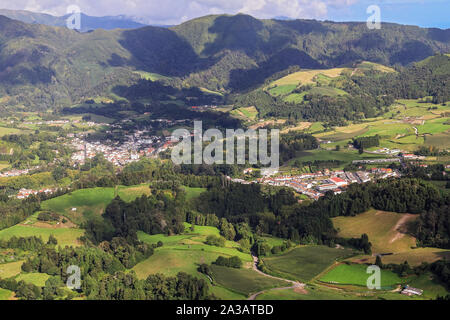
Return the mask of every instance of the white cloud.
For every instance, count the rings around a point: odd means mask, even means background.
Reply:
[[[99,0],[95,1],[89,0],[0,0],[0,8],[28,10],[38,12],[43,12],[58,15],[65,15],[68,5],[78,5],[85,14],[97,16],[124,14],[140,18],[145,22],[175,24],[185,20],[209,14],[230,13],[228,14],[246,13],[259,18],[269,18],[277,16],[285,16],[291,18],[316,18],[321,19],[327,17],[328,7],[345,7],[355,4],[359,0],[164,0]]]

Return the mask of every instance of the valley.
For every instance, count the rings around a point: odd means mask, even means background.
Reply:
[[[60,26],[62,17],[58,17],[0,10],[0,300],[257,300],[449,300],[450,215],[450,51],[449,30],[383,23],[383,30],[368,31],[365,23],[309,20],[258,19],[246,14],[204,16],[169,27],[146,26],[114,16],[89,22],[107,21],[102,29],[95,25],[77,32]],[[202,151],[224,141],[226,131],[241,129],[246,132],[279,130],[279,142],[271,137],[266,147],[278,144],[276,169],[251,156],[250,138],[244,137],[242,163],[233,151],[231,163],[222,161],[196,163],[193,147],[182,153],[186,162],[176,163],[172,154],[186,141]],[[239,144],[240,137],[233,137],[230,147],[213,149],[215,161]],[[68,285],[73,265],[78,268],[81,285],[75,288]],[[370,268],[374,268],[380,286],[374,289],[369,286]],[[194,129],[200,121],[203,130],[222,134],[206,138]]]

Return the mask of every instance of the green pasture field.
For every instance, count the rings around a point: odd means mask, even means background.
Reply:
[[[432,262],[446,257],[450,257],[450,250],[434,248],[416,248],[416,239],[408,233],[408,225],[412,223],[418,216],[373,210],[369,211],[354,217],[338,217],[332,218],[334,227],[339,231],[338,236],[347,238],[356,237],[360,237],[363,233],[367,234],[372,245],[372,252],[377,253],[394,253],[382,257],[382,262],[387,264],[392,263],[400,264],[407,260],[410,265],[418,265],[424,262]],[[371,256],[360,256],[360,257],[348,259],[354,262],[374,263],[375,258]]]
[[[271,247],[278,246],[282,245],[286,240],[283,239],[270,236],[264,236],[261,238],[271,246]]]
[[[243,300],[247,299],[247,296],[235,292],[223,287],[219,285],[213,285],[215,286],[210,285],[210,290],[209,292],[222,300]]]
[[[332,87],[328,87],[324,86],[326,87],[314,87],[311,89],[307,91],[305,91],[301,93],[294,93],[287,95],[284,99],[284,101],[289,102],[299,103],[303,101],[306,94],[313,94],[327,96],[331,96],[331,97],[347,95],[348,93],[343,90],[336,88]],[[283,86],[281,87],[285,87],[287,86]]]
[[[0,137],[11,134],[22,134],[28,132],[27,130],[23,130],[14,128],[0,127]]]
[[[204,263],[209,264],[216,260],[220,254],[214,252],[210,252],[198,250],[178,250],[175,248],[166,248],[162,247],[155,250],[155,252],[152,256],[133,267],[133,269],[139,279],[144,279],[152,274],[161,273],[167,276],[174,276],[181,271],[196,276],[202,275],[197,270],[200,264]]]
[[[77,190],[59,197],[44,201],[41,205],[41,209],[55,212],[67,217],[74,223],[79,224],[85,221],[86,219],[95,215],[101,215],[109,203],[118,195],[125,201],[129,202],[144,194],[149,194],[150,190],[147,184],[127,187],[123,186],[118,186],[117,189],[113,188],[102,188],[102,187],[87,189],[83,189]],[[72,208],[76,208],[76,211],[72,211]]]
[[[450,148],[450,132],[446,132],[444,133],[440,133],[431,135],[427,135],[424,140],[424,144],[427,146],[434,146],[440,148]]]
[[[424,125],[418,125],[416,126],[419,132],[419,134],[436,134],[446,132],[450,130],[450,126],[448,123],[450,119],[450,118],[436,118],[438,119],[427,120]]]
[[[304,247],[296,248],[284,254],[264,258],[263,261],[266,266],[273,274],[287,277],[294,280],[299,280],[304,282],[309,281],[319,274],[338,260],[354,255],[354,251],[349,249],[337,249],[324,246],[306,246]]]
[[[168,77],[155,73],[148,72],[144,71],[136,71],[133,73],[135,73],[141,76],[142,79],[147,80],[155,81],[164,80],[168,80],[172,78]]]
[[[320,281],[333,284],[365,286],[367,285],[367,280],[371,274],[367,274],[367,265],[359,264],[340,264],[329,271],[319,279]],[[390,289],[397,284],[405,283],[405,279],[401,279],[399,276],[391,271],[381,269],[381,287]]]
[[[249,295],[266,289],[278,287],[288,287],[292,285],[288,282],[264,276],[251,269],[244,269],[242,268],[238,269],[214,265],[211,265],[212,277],[217,283],[231,290],[244,295]]]
[[[6,279],[9,278],[14,277],[19,274],[20,274],[21,270],[21,267],[24,261],[15,261],[17,262],[13,262],[2,264],[0,264],[0,278]]]
[[[41,237],[46,242],[51,234],[57,239],[59,245],[63,247],[66,246],[79,246],[78,238],[84,235],[84,230],[80,229],[72,228],[54,228],[48,227],[48,228],[29,226],[20,225],[16,225],[6,229],[0,230],[0,239],[5,240],[9,239],[14,236],[19,237],[33,237],[31,236]]]
[[[193,274],[197,273],[198,265],[202,263],[210,263],[216,260],[219,255],[228,257],[233,256],[239,256],[244,263],[250,264],[252,260],[250,253],[244,253],[238,250],[239,244],[232,241],[226,241],[225,247],[217,247],[204,244],[208,235],[214,235],[219,236],[219,231],[216,227],[202,226],[194,226],[194,231],[191,231],[190,224],[185,223],[185,234],[179,235],[169,236],[161,234],[153,235],[149,235],[142,232],[138,232],[138,239],[149,244],[155,244],[159,241],[163,242],[163,246],[155,250],[155,254],[148,259],[140,263],[133,268],[139,276],[145,277],[153,273],[160,272],[173,275],[180,271],[187,270]]]
[[[384,155],[370,154],[366,153],[360,154],[355,150],[348,150],[342,149],[339,151],[326,150],[320,149],[304,152],[299,152],[296,158],[289,161],[290,166],[298,159],[303,162],[318,160],[339,160],[345,163],[340,167],[343,167],[347,164],[351,163],[353,160],[376,159],[386,158],[386,156]]]
[[[183,186],[183,188],[186,192],[186,199],[190,199],[198,197],[199,195],[207,190],[206,188],[196,188]]]
[[[13,292],[2,288],[0,288],[0,301],[7,300],[9,300],[12,296]]]
[[[22,273],[16,277],[16,281],[20,281],[22,280],[28,283],[34,284],[35,285],[39,287],[44,287],[46,282],[50,276],[48,274],[42,273]]]
[[[323,140],[338,141],[346,140],[347,143],[347,141],[352,139],[353,138],[364,134],[369,130],[368,127],[367,127],[351,132],[337,132],[325,135],[322,135],[319,137]]]
[[[241,108],[235,109],[230,112],[231,115],[238,118],[243,118],[247,120],[254,120],[257,118],[258,114],[258,112],[256,108],[254,107],[243,107]]]
[[[290,94],[283,99],[285,101],[291,103],[300,103],[304,100],[304,96],[307,94],[306,90],[305,92],[299,93],[294,93]]]
[[[296,89],[297,85],[293,84],[290,84],[286,85],[280,85],[269,89],[269,93],[273,96],[278,96],[285,95],[290,93],[294,90]]]

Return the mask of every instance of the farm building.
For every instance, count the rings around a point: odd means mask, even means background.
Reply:
[[[401,292],[401,293],[409,296],[416,295],[421,295],[423,294],[423,290],[411,287],[407,285],[406,285],[404,289]]]

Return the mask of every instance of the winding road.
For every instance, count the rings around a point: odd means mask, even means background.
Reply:
[[[304,289],[304,288],[306,284],[291,280],[273,276],[265,273],[263,272],[257,268],[258,261],[258,257],[252,255],[253,259],[253,270],[262,275],[266,277],[291,283],[292,284],[291,286],[283,287],[268,289],[252,294],[247,300],[255,300],[255,298],[259,295],[272,290],[277,290],[298,289]]]

